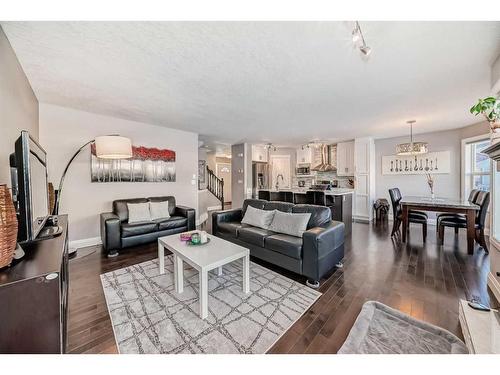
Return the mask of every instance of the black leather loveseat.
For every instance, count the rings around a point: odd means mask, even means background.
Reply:
[[[307,282],[309,286],[317,287],[321,278],[336,266],[341,266],[341,262],[344,256],[344,233],[345,227],[344,223],[331,220],[331,212],[328,207],[303,204],[295,205],[291,203],[268,201],[256,199],[246,199],[243,204],[243,208],[216,212],[212,216],[212,231],[215,235],[250,249],[250,255],[307,277]],[[259,209],[298,213],[312,213],[302,238],[278,233],[240,223],[249,205]]]
[[[158,197],[127,199],[117,200],[113,201],[113,212],[103,213],[100,216],[100,221],[101,237],[103,246],[109,256],[117,256],[119,250],[124,248],[156,241],[159,237],[183,232],[195,229],[195,210],[191,208],[176,205],[175,197],[171,196]],[[128,212],[127,203],[145,203],[149,201],[168,201],[168,206],[170,218],[138,223],[128,223]]]

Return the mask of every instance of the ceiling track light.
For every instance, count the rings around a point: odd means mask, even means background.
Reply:
[[[371,54],[372,50],[369,46],[367,46],[366,42],[358,21],[355,21],[355,26],[352,32],[352,40],[355,45],[357,45],[360,51],[364,56],[368,56]]]

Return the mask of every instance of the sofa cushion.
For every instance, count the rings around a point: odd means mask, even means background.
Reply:
[[[229,235],[235,238],[237,238],[238,232],[238,230],[244,226],[246,225],[239,222],[223,222],[218,224],[217,223],[217,228],[220,233]]]
[[[278,201],[269,201],[271,202],[266,202],[264,205],[264,210],[269,210],[267,211],[276,210],[283,212],[292,212],[292,208],[295,207],[293,203],[282,202]]]
[[[247,209],[245,214],[241,222],[243,224],[247,224],[256,227],[264,229],[268,229],[273,219],[276,210],[271,211],[267,211],[249,206]]]
[[[159,224],[158,225],[160,231],[164,230],[177,228],[187,226],[187,218],[179,216],[171,216],[170,218],[166,219],[158,219],[153,221]]]
[[[292,213],[310,213],[311,216],[307,225],[307,229],[309,229],[320,226],[324,225],[331,220],[331,211],[329,207],[315,205],[305,204],[296,204],[292,209]]]
[[[296,259],[302,259],[302,248],[303,242],[302,238],[285,234],[275,234],[265,238],[265,248],[282,254]]]
[[[169,202],[167,201],[149,201],[149,207],[152,221],[153,220],[169,219],[171,216],[169,212]]]
[[[265,238],[276,233],[265,229],[250,226],[246,227],[239,228],[237,232],[239,241],[240,240],[257,246],[264,247]]]
[[[115,213],[119,218],[121,222],[127,222],[129,217],[128,212],[127,203],[147,203],[148,201],[147,199],[143,198],[136,198],[132,199],[125,199],[117,200],[113,201],[113,213]]]
[[[272,222],[270,226],[269,225],[269,230],[279,233],[286,234],[298,237],[302,237],[302,234],[306,231],[307,227],[311,214],[309,213],[287,213],[276,211]]]
[[[154,222],[142,222],[140,223],[125,223],[121,225],[122,233],[122,237],[127,238],[125,237],[130,237],[149,233],[154,232],[158,230],[158,224]]]
[[[151,215],[149,205],[149,201],[144,203],[127,203],[128,215],[128,224],[137,223],[151,221]]]
[[[170,216],[174,216],[176,207],[176,202],[175,197],[171,196],[160,196],[158,197],[148,197],[147,200],[151,202],[168,202],[168,209]]]
[[[248,206],[250,206],[255,207],[253,208],[263,209],[264,205],[267,201],[258,199],[245,199],[242,206],[242,216],[244,216],[246,212]]]

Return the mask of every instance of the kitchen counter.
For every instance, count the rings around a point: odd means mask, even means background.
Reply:
[[[313,191],[322,191],[327,195],[334,196],[339,195],[352,194],[354,193],[354,189],[344,188],[333,188],[330,190],[312,190]],[[259,189],[259,191],[278,192],[291,192],[295,194],[306,194],[307,191],[309,191],[312,189],[298,188],[294,188],[292,189]]]

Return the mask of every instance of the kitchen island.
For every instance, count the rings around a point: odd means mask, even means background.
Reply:
[[[280,201],[298,204],[304,204],[309,203],[328,206],[332,212],[332,219],[338,221],[344,222],[346,235],[351,232],[352,224],[352,200],[354,189],[344,188],[332,188],[328,190],[314,190],[302,188],[295,188],[291,189],[259,189],[257,198],[272,201]]]

